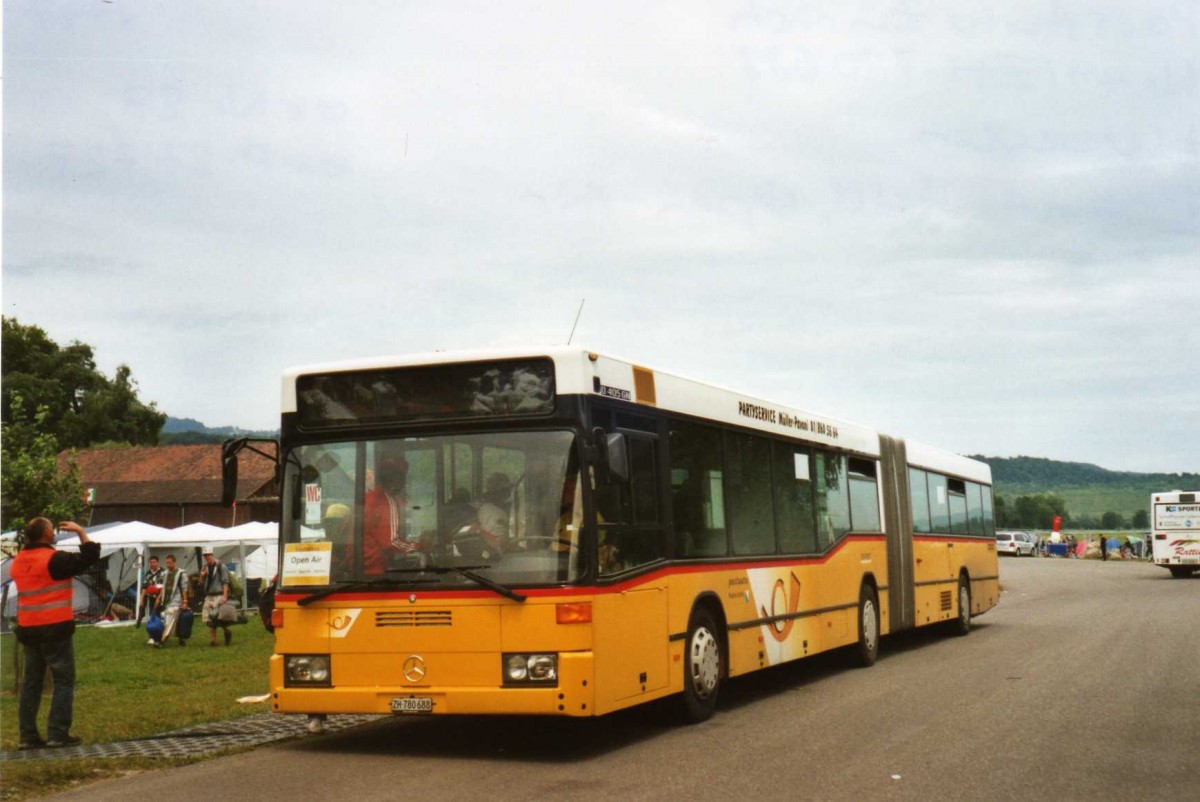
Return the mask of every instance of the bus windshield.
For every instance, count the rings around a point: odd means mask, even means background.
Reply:
[[[365,580],[400,587],[480,586],[471,573],[500,584],[557,584],[576,580],[584,568],[579,463],[574,433],[567,431],[528,431],[333,442],[295,447],[286,456],[283,489],[283,535],[285,553],[320,553],[317,573],[291,572],[285,556],[282,586],[328,586]]]

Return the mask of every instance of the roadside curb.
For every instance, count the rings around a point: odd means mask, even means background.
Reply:
[[[14,750],[0,753],[0,761],[56,759],[147,757],[180,757],[200,755],[233,747],[259,745],[306,734],[307,716],[262,713],[251,716],[204,724],[140,739],[51,749],[45,748],[20,751]],[[376,720],[380,716],[368,715],[330,715],[325,722],[326,731],[340,730]]]

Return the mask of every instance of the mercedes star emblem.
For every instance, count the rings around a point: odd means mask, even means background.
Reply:
[[[408,681],[414,683],[419,682],[425,678],[427,671],[426,663],[423,658],[417,655],[410,655],[404,662],[402,668],[403,674]]]

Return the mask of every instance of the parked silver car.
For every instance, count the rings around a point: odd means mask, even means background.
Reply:
[[[996,548],[998,554],[1007,554],[1015,556],[1033,556],[1036,551],[1036,539],[1032,534],[1025,532],[996,532]]]

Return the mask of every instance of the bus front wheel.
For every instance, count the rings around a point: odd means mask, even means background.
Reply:
[[[1175,566],[1168,566],[1170,572],[1173,578],[1181,579],[1190,577],[1196,569],[1191,567]]]
[[[709,719],[715,710],[720,684],[722,661],[720,631],[712,613],[704,608],[698,608],[693,612],[688,629],[684,661],[684,712],[688,721],[699,722]]]

